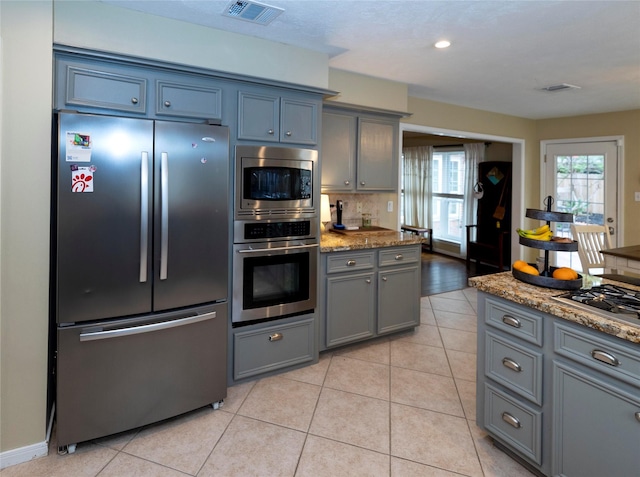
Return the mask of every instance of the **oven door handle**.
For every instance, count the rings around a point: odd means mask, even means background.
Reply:
[[[296,245],[284,247],[265,248],[255,249],[249,248],[251,249],[245,249],[236,251],[241,254],[260,253],[262,254],[270,252],[279,251],[302,249],[307,248],[318,248],[320,244],[309,244],[307,245]]]

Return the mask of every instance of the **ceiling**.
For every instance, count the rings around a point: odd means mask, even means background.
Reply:
[[[640,108],[640,0],[627,1],[535,0],[468,1],[344,0],[264,0],[269,5],[285,9],[269,25],[262,25],[222,16],[232,0],[99,0],[106,3],[209,27],[256,37],[327,53],[330,67],[408,84],[411,96],[531,119],[538,119],[627,110]],[[581,87],[548,93],[541,88],[563,83]],[[433,44],[444,37],[453,44],[445,50],[436,49]]]

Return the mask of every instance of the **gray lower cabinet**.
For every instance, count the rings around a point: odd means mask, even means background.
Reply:
[[[314,313],[293,318],[255,325],[251,325],[233,329],[231,341],[232,357],[229,364],[233,367],[230,374],[235,382],[261,375],[267,375],[288,368],[293,368],[312,363],[318,359],[315,317]]]
[[[254,91],[240,90],[238,100],[238,139],[311,145],[316,145],[318,141],[317,135],[321,104],[320,100],[304,96],[297,97],[291,96],[283,96],[260,89]]]
[[[371,338],[384,334],[412,328],[419,325],[420,319],[420,245],[327,253],[322,253],[320,306],[321,314],[321,350]]]
[[[640,350],[635,344],[479,291],[478,307],[477,424],[498,441],[545,475],[573,477],[625,477],[637,474],[640,463]]]

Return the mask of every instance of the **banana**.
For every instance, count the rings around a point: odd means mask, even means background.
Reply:
[[[551,231],[548,225],[546,225],[533,230],[516,229],[519,235],[524,238],[535,240],[550,241],[553,236],[553,231]]]

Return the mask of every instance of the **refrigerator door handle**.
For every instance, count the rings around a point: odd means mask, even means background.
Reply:
[[[155,323],[132,327],[111,330],[82,333],[79,335],[81,342],[123,337],[131,335],[151,332],[168,329],[191,324],[216,318],[217,313],[216,311],[169,321]]]
[[[161,156],[161,241],[160,274],[160,280],[166,280],[168,276],[167,268],[168,248],[168,222],[169,218],[168,201],[168,153],[162,151]]]
[[[144,151],[141,154],[141,212],[140,235],[140,259],[139,282],[143,283],[147,281],[148,257],[148,243],[149,221],[149,192],[148,188],[149,182],[149,171],[148,152]]]

